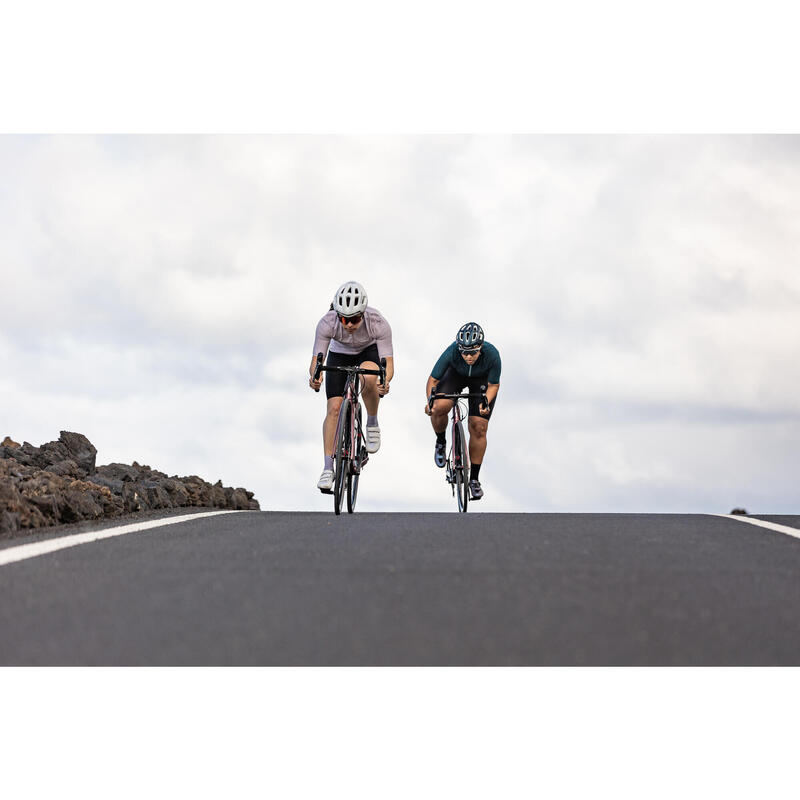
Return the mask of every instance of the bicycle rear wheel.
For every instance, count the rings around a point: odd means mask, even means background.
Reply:
[[[347,507],[348,513],[353,513],[355,509],[359,482],[363,443],[362,441],[361,422],[361,407],[360,403],[356,403],[354,410],[354,416],[355,446],[353,455],[350,465],[356,464],[357,471],[352,468],[348,470],[347,483]]]
[[[350,403],[348,399],[344,399],[340,409],[337,430],[337,438],[335,454],[335,471],[333,492],[334,496],[334,511],[337,516],[341,513],[343,496],[346,490],[346,479],[349,472],[349,443],[350,427],[349,423]]]
[[[458,421],[453,427],[455,466],[454,464],[455,491],[459,512],[467,513],[469,493],[467,476],[468,472],[468,466],[462,424]]]

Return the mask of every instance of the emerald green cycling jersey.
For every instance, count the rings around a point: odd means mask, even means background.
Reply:
[[[431,373],[432,378],[440,380],[449,366],[459,374],[465,377],[486,377],[489,383],[496,384],[500,383],[501,365],[501,359],[497,348],[485,340],[479,357],[473,365],[468,365],[459,352],[458,345],[455,341],[444,351],[437,361]]]

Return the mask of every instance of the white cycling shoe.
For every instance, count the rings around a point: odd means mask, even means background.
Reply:
[[[366,426],[366,451],[371,454],[375,453],[380,449],[381,441],[380,426]]]
[[[327,493],[331,492],[333,485],[333,481],[334,475],[333,470],[326,470],[323,471],[317,484],[317,488],[321,491]]]

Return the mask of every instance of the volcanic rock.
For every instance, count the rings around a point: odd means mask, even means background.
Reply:
[[[62,431],[58,440],[36,447],[27,442],[20,445],[7,436],[0,445],[0,538],[9,538],[25,530],[91,519],[109,518],[132,512],[187,507],[202,507],[257,510],[261,507],[251,491],[241,488],[224,487],[220,481],[213,485],[197,476],[182,477],[170,476],[134,461],[132,465],[116,463],[95,467],[97,450],[83,434]]]

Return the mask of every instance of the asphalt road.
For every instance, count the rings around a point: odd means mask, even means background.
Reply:
[[[205,518],[83,545],[0,567],[0,665],[800,665],[800,540],[734,520],[701,515],[441,514],[354,514],[255,512]],[[800,517],[768,517],[774,521],[800,529]]]

